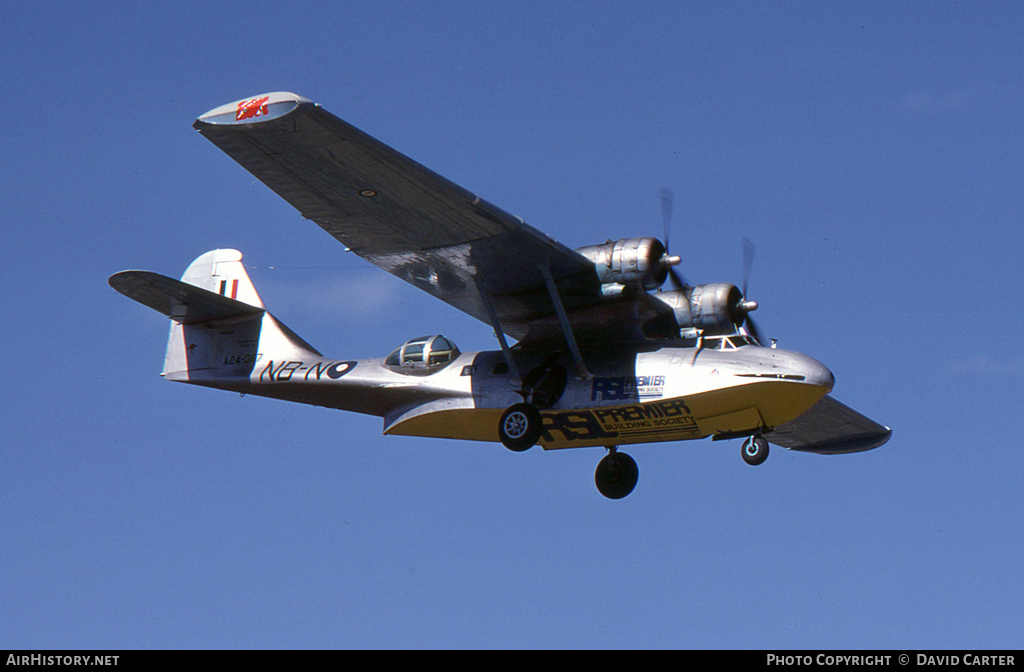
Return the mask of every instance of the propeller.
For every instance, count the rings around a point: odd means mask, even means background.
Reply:
[[[760,343],[761,339],[759,330],[750,313],[758,308],[758,302],[747,299],[748,286],[756,247],[750,239],[743,236],[743,270],[742,297],[736,308],[744,315],[740,326],[746,326],[747,332]]]
[[[681,261],[680,257],[671,255],[670,248],[671,223],[673,206],[673,192],[664,186],[660,188],[663,227],[663,241],[666,251],[662,259],[663,263],[667,266],[668,274],[675,288],[685,293],[688,288],[682,275],[674,269]]]
[[[738,301],[729,308],[730,312],[737,327],[745,327],[747,333],[761,343],[760,329],[750,314],[759,307],[758,302],[747,299],[749,283],[756,247],[750,239],[744,236],[742,253],[743,275],[741,295]],[[680,273],[674,269],[681,261],[680,257],[672,255],[670,251],[671,229],[674,196],[671,190],[663,186],[660,189],[660,195],[663,224],[663,241],[665,252],[661,260],[666,269],[674,287],[681,292],[689,301],[691,294],[691,288]]]

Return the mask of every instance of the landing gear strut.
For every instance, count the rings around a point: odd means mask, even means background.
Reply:
[[[615,446],[608,447],[609,454],[600,461],[595,473],[595,483],[600,493],[609,499],[620,499],[630,494],[637,484],[639,472],[636,462],[627,454],[618,452]]]
[[[525,451],[537,443],[542,433],[543,421],[539,411],[535,406],[525,403],[519,403],[513,405],[506,410],[500,419],[498,428],[500,440],[505,447],[516,452]]]
[[[524,402],[515,404],[507,409],[501,417],[498,428],[500,441],[509,449],[518,452],[527,450],[539,441],[543,432],[543,420],[539,410],[552,407],[561,397],[566,387],[567,377],[565,369],[556,361],[561,353],[553,352],[540,365],[529,371],[523,380],[522,388],[519,393],[523,396]]]
[[[742,445],[742,456],[745,462],[750,465],[755,466],[762,464],[767,459],[769,452],[769,446],[767,440],[758,434],[748,438]]]

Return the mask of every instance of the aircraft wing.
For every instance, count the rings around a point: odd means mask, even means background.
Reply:
[[[776,428],[764,436],[771,443],[794,450],[824,454],[838,454],[864,451],[879,447],[888,441],[892,430],[873,421],[834,399],[827,394],[806,412],[797,418]]]
[[[278,92],[230,103],[200,116],[193,127],[315,223],[359,256],[490,325],[490,307],[506,333],[521,340],[540,320],[554,324],[555,309],[544,280],[549,272],[568,313],[610,303],[600,295],[600,283],[591,260],[359,130],[310,101],[294,94]],[[636,325],[636,321],[589,315],[584,311],[579,324],[605,327],[611,323]],[[656,310],[645,296],[619,302],[624,310]]]

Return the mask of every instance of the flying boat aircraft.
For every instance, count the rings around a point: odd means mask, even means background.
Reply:
[[[629,495],[638,481],[638,465],[619,447],[630,444],[686,440],[743,438],[741,456],[751,466],[765,462],[771,444],[822,455],[858,452],[884,445],[892,431],[831,398],[834,374],[813,358],[766,344],[750,314],[759,306],[746,296],[753,246],[745,239],[743,288],[728,283],[688,284],[676,269],[681,260],[667,249],[673,196],[662,189],[664,240],[641,236],[571,249],[482,198],[435,173],[300,96],[279,91],[226,104],[197,118],[195,129],[353,253],[492,327],[500,349],[465,353],[442,334],[415,337],[380,359],[327,358],[266,310],[235,249],[217,249],[198,256],[179,280],[146,271],[122,271],[108,279],[114,289],[172,319],[162,375],[169,380],[383,417],[385,434],[497,442],[512,450],[600,447],[607,450],[594,475],[599,492],[615,500]],[[667,279],[675,289],[660,291]]]

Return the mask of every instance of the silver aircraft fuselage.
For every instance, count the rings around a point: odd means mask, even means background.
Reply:
[[[833,388],[834,377],[826,367],[803,353],[749,345],[727,350],[690,347],[666,347],[601,356],[587,362],[591,378],[568,377],[557,401],[541,411],[545,427],[539,443],[545,449],[614,445],[747,434],[780,425],[800,416]],[[401,371],[379,359],[353,360],[329,359],[304,353],[270,359],[257,352],[240,355],[225,354],[216,368],[164,375],[171,380],[379,416],[384,419],[384,433],[391,434],[498,442],[498,420],[505,409],[521,400],[521,382],[510,373],[500,350],[460,354],[443,368],[431,372]],[[522,361],[519,369],[526,371],[532,362]]]

